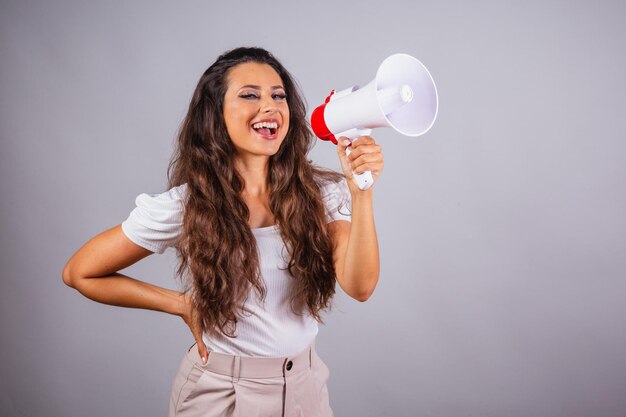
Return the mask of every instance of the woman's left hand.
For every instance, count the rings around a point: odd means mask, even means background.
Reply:
[[[343,172],[348,180],[348,184],[352,193],[361,191],[352,179],[354,173],[359,174],[367,171],[371,171],[374,183],[385,168],[381,146],[377,144],[371,136],[360,136],[351,142],[345,137],[338,138],[337,150]],[[350,156],[346,155],[346,148],[351,145],[351,151]]]

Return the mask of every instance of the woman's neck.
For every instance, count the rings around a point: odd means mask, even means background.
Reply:
[[[268,191],[268,183],[269,161],[269,157],[257,157],[253,158],[237,158],[235,161],[235,167],[240,175],[242,176],[245,182],[243,193],[246,195],[253,197],[258,197],[267,195]]]

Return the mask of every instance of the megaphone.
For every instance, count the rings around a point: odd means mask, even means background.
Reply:
[[[438,97],[434,80],[424,65],[418,59],[406,54],[394,54],[385,59],[379,67],[375,78],[361,89],[356,85],[340,91],[332,90],[325,102],[314,110],[311,117],[311,127],[318,138],[331,141],[337,145],[337,138],[344,136],[351,140],[358,137],[371,134],[371,129],[381,127],[390,127],[403,135],[415,137],[422,135],[430,129],[435,121],[438,109]],[[354,180],[361,190],[368,189],[373,183],[372,172],[368,171],[354,176]],[[351,149],[347,147],[348,155]]]

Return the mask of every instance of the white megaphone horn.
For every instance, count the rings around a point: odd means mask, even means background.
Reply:
[[[336,144],[338,138],[344,136],[351,140],[358,137],[371,134],[371,129],[381,127],[389,127],[406,136],[419,136],[427,132],[434,123],[438,109],[438,97],[434,80],[424,65],[418,59],[406,54],[394,54],[385,59],[379,67],[375,78],[363,88],[355,86],[339,91],[333,90],[322,105],[314,110],[311,117],[311,126],[316,136],[323,140],[329,140]],[[354,175],[354,179],[361,190],[368,189],[373,183],[372,172],[368,171],[363,173]],[[346,152],[350,154],[350,146]]]

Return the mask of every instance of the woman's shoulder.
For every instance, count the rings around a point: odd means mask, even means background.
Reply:
[[[188,187],[186,183],[185,183],[172,187],[165,191],[161,193],[151,194],[145,194],[147,195],[165,200],[183,200],[186,196]]]
[[[184,201],[187,193],[187,187],[185,183],[171,188],[164,192],[158,193],[141,193],[135,200],[136,206],[122,224],[122,229],[130,240],[147,249],[157,253],[162,253],[167,247],[174,246],[180,238],[182,229],[184,205]]]
[[[341,188],[344,184],[347,187],[346,179],[344,175],[338,172],[326,169],[321,169],[317,168],[314,172],[313,178],[318,185],[322,193],[332,191],[337,189],[337,186]]]
[[[327,214],[327,222],[338,220],[351,220],[351,196],[346,179],[341,173],[333,173],[337,175],[316,175],[316,181],[320,188],[321,195]]]
[[[187,184],[180,184],[182,185],[175,186],[161,193],[142,193],[137,196],[136,201],[136,206],[155,207],[160,207],[164,209],[168,208],[175,209],[180,209],[184,204],[187,194]]]

